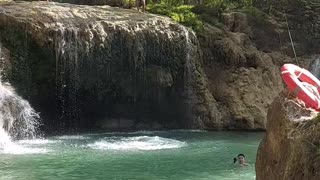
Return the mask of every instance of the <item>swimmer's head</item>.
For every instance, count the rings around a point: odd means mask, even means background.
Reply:
[[[237,158],[238,157],[239,164],[244,164],[245,162],[245,155],[243,154],[238,154]]]

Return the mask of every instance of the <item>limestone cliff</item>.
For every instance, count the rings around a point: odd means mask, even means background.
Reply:
[[[209,85],[210,91],[224,109],[225,117],[225,127],[232,129],[264,129],[266,124],[266,110],[275,96],[283,89],[279,71],[279,65],[278,61],[284,60],[287,58],[279,53],[266,53],[254,46],[248,34],[244,32],[219,29],[214,27],[207,26],[203,32],[198,35],[204,56],[204,67],[209,80]],[[235,16],[242,15],[245,19],[247,16],[242,13],[234,13],[229,16]],[[250,25],[245,25],[246,28],[250,28]],[[245,22],[243,19],[237,22]]]
[[[167,18],[148,14],[144,15],[132,10],[126,10],[105,6],[95,7],[43,2],[25,2],[8,4],[0,7],[0,40],[3,48],[10,52],[10,67],[6,73],[8,78],[21,94],[28,98],[38,111],[41,111],[47,127],[55,126],[73,129],[77,127],[91,127],[100,122],[108,122],[104,126],[111,129],[132,129],[146,125],[168,128],[221,128],[222,124],[220,114],[215,100],[209,91],[206,76],[201,65],[201,54],[198,40],[194,33],[183,26],[173,22]],[[128,120],[120,122],[120,118]]]
[[[257,156],[256,167],[256,176],[257,180],[284,180],[293,179],[300,180],[304,179],[313,180],[319,179],[320,161],[319,157],[320,143],[319,139],[320,137],[320,120],[317,112],[306,108],[295,100],[287,97],[287,94],[281,93],[272,103],[268,112],[267,132],[259,147]]]
[[[283,88],[279,72],[279,67],[285,63],[296,63],[305,68],[311,67],[312,71],[315,75],[319,74],[318,59],[320,39],[318,35],[320,31],[319,9],[320,5],[318,1],[283,0],[279,1],[267,0],[259,0],[254,2],[259,9],[253,9],[223,13],[223,24],[220,28],[206,25],[203,31],[198,34],[198,38],[203,52],[203,58],[205,71],[208,77],[210,91],[219,104],[223,114],[224,122],[227,128],[254,129],[265,128],[268,108],[273,99]],[[288,25],[294,42],[298,62],[295,60],[288,32]]]

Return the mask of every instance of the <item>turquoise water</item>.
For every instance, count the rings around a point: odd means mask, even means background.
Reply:
[[[3,180],[73,180],[94,180],[98,179],[115,180],[151,180],[155,179],[163,180],[223,180],[244,179],[248,180],[255,179],[255,175],[254,166],[256,153],[259,142],[262,139],[263,133],[218,132],[184,131],[169,131],[165,132],[147,132],[125,133],[89,134],[80,135],[74,136],[65,136],[51,137],[47,139],[29,140],[19,141],[5,149],[0,150],[0,179]],[[243,168],[239,167],[233,165],[233,157],[239,153],[245,153],[248,162],[251,166]]]

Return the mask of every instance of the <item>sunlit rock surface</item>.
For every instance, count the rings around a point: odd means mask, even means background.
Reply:
[[[257,175],[256,176],[257,180],[272,180],[303,179],[314,180],[319,179],[320,161],[319,155],[320,145],[320,120],[317,112],[311,109],[307,109],[295,99],[288,98],[288,94],[282,92],[272,103],[268,112],[268,119],[266,135],[260,144],[257,155],[256,170]]]

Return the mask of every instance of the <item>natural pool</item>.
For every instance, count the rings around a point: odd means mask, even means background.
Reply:
[[[51,137],[46,139],[30,140],[24,140],[16,142],[0,150],[0,180],[60,180],[64,179],[69,180],[94,180],[98,179],[115,180],[158,180],[165,180],[169,179],[176,180],[223,180],[242,179],[251,180],[255,179],[255,173],[254,166],[258,145],[264,133],[248,132],[216,132],[194,131],[174,131],[154,132],[144,132],[124,133],[88,134]],[[248,162],[252,166],[241,168],[233,165],[233,158],[239,153],[244,153]]]

